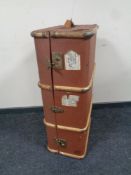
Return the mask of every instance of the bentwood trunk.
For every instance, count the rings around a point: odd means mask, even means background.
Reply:
[[[43,120],[46,126],[47,135],[48,141],[48,150],[61,154],[72,157],[77,158],[83,158],[86,154],[87,147],[91,120],[92,96],[93,76],[95,64],[95,49],[97,25],[73,25],[72,22],[69,28],[67,25],[63,26],[58,26],[34,31],[30,34],[34,37],[36,50],[38,67],[40,80],[38,84],[40,88],[41,88],[44,108],[44,112],[45,116]]]

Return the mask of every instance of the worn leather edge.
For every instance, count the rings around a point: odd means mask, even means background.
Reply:
[[[61,125],[57,125],[47,122],[45,118],[43,120],[44,124],[48,127],[51,127],[56,128],[57,127],[59,129],[65,130],[69,131],[80,132],[86,131],[89,125],[90,119],[92,108],[92,101],[91,99],[90,105],[89,114],[88,115],[86,124],[84,128],[78,128],[66,126]]]
[[[67,31],[69,32],[63,31],[42,31],[44,32],[40,31],[33,31],[31,32],[31,36],[37,38],[49,38],[49,36],[50,34],[50,37],[55,38],[76,38],[85,39],[94,35],[95,34],[96,34],[98,27],[97,25],[96,27],[91,30],[86,30],[86,29],[83,31]]]
[[[88,30],[86,31],[87,30],[83,31],[72,31],[68,32],[58,31],[52,31],[50,32],[50,36],[53,38],[76,38],[85,39],[94,35],[94,33],[95,35],[98,27],[95,27],[95,28],[89,31]]]
[[[31,34],[32,37],[37,38],[49,38],[49,32],[48,31],[44,32],[36,31],[32,31]]]
[[[88,129],[87,133],[88,131],[85,144],[85,149],[83,154],[81,155],[77,155],[65,152],[60,151],[53,149],[48,146],[47,145],[47,149],[51,152],[60,154],[66,156],[74,158],[81,159],[85,157],[87,153],[87,149],[89,137],[91,123],[91,119],[90,117],[90,121]]]

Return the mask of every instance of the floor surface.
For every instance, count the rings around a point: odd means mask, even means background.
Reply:
[[[103,108],[93,109],[92,116],[92,123],[89,142],[88,154],[83,160],[78,160],[71,158],[66,157],[48,152],[46,148],[46,139],[45,130],[42,122],[42,118],[43,114],[40,112],[26,113],[4,114],[0,114],[0,175],[66,175],[131,175],[131,107],[115,107],[111,108],[105,107]]]

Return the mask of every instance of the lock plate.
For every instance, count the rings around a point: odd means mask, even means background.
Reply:
[[[52,55],[52,68],[55,69],[63,69],[64,67],[63,60],[62,53],[57,52],[53,52]]]
[[[52,105],[51,110],[52,112],[57,113],[63,113],[64,111],[65,110],[59,107],[53,106]]]
[[[67,145],[67,141],[64,139],[56,138],[55,141],[56,144],[61,147],[65,148]]]

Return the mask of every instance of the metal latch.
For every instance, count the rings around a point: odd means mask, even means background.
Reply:
[[[48,62],[48,69],[50,69],[54,67],[54,63],[52,63],[49,59]]]
[[[64,139],[56,138],[58,139],[55,139],[56,144],[60,146],[61,147],[66,147],[67,145],[67,141]]]
[[[53,106],[52,105],[51,110],[52,112],[57,113],[63,113],[64,111],[65,110],[59,107]]]
[[[48,64],[48,68],[59,69],[63,69],[64,67],[62,54],[57,52],[53,52],[52,55],[52,62],[49,61]]]

